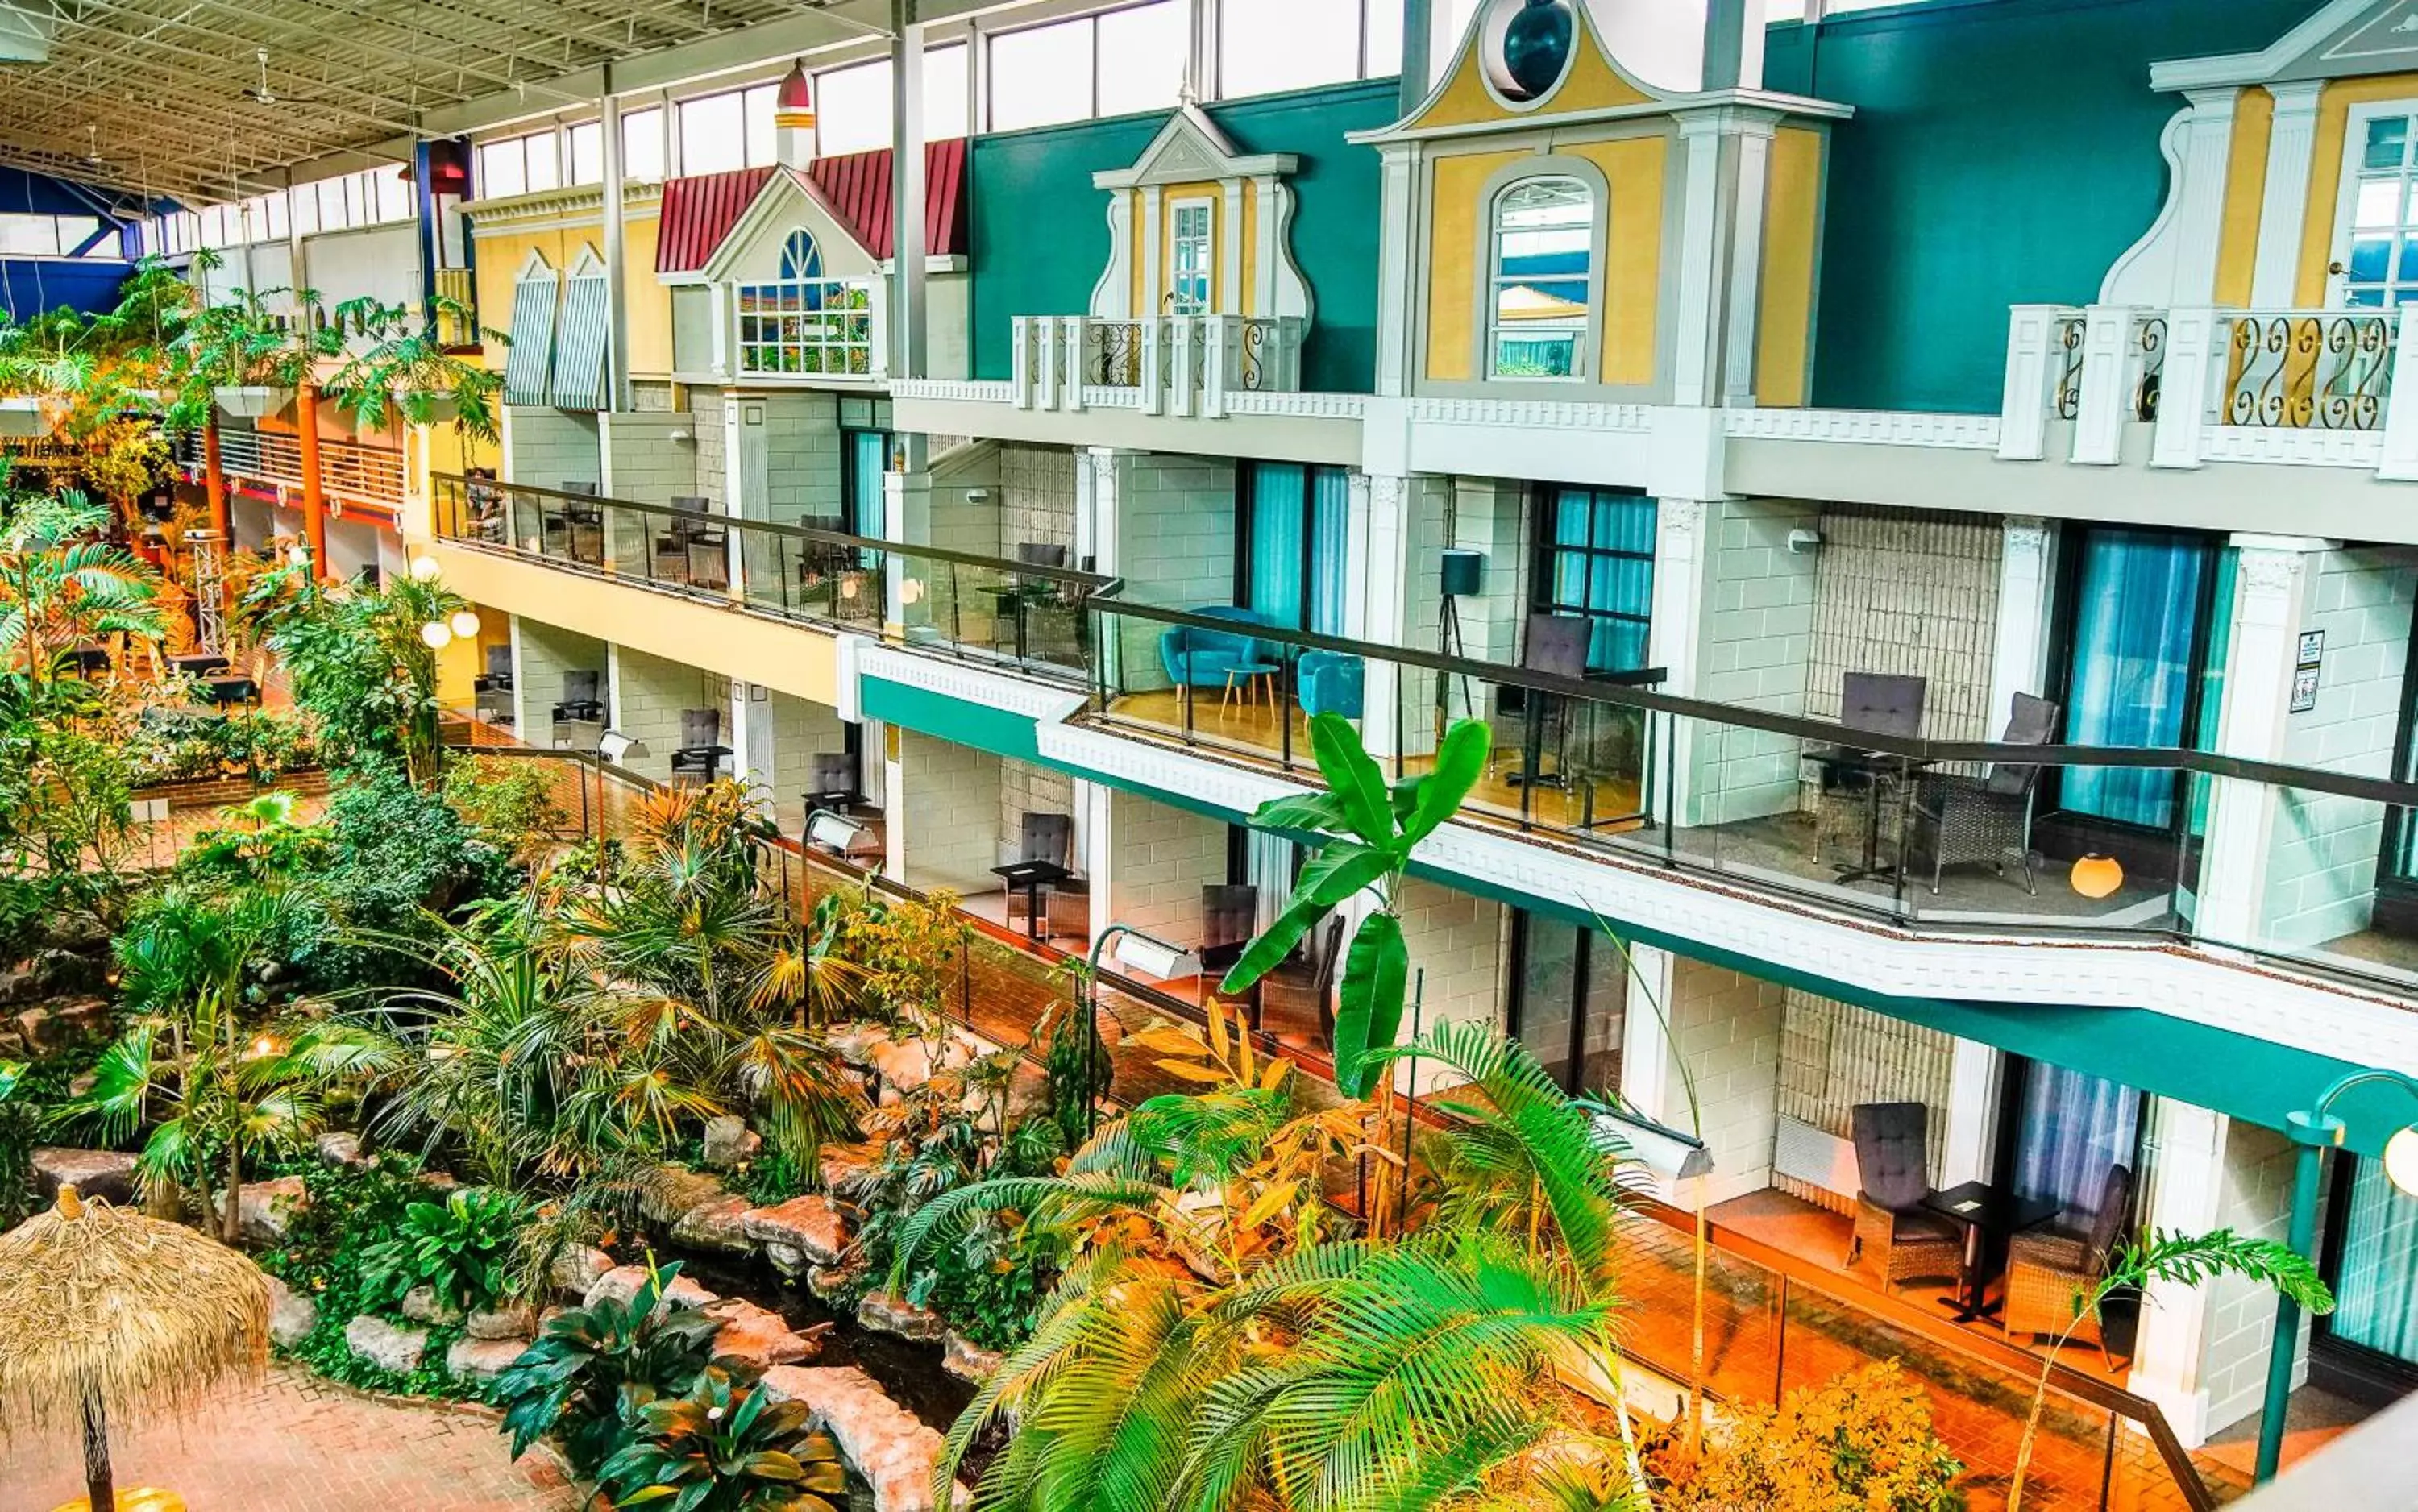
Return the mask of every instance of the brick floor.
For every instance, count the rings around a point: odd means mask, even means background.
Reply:
[[[575,1508],[579,1500],[550,1457],[534,1450],[516,1465],[492,1420],[481,1416],[386,1405],[314,1381],[299,1371],[280,1367],[256,1387],[238,1387],[200,1415],[180,1424],[133,1425],[113,1434],[114,1463],[120,1489],[154,1484],[181,1494],[191,1512],[513,1512]],[[45,1512],[83,1494],[80,1440],[71,1431],[21,1432],[0,1447],[0,1512]]]

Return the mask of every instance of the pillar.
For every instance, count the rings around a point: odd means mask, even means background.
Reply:
[[[1361,628],[1362,638],[1379,645],[1402,645],[1409,624],[1412,520],[1415,494],[1409,478],[1377,473],[1368,478],[1367,563],[1362,579],[1365,619]],[[1402,707],[1401,664],[1389,660],[1373,660],[1365,667],[1363,737],[1368,750],[1382,760],[1402,753],[1413,736],[1401,725],[1413,718]]]
[[[298,387],[297,399],[298,440],[302,479],[304,532],[314,578],[321,582],[330,581],[327,540],[326,510],[321,472],[316,386],[307,382]]]
[[[614,65],[608,61],[600,68],[603,201],[603,254],[608,286],[609,316],[606,407],[610,410],[626,410],[631,405],[627,358],[628,313],[625,280],[627,272],[620,101],[614,84]]]
[[[222,456],[219,422],[214,412],[205,422],[203,433],[204,481],[211,527],[228,545],[232,545],[231,517]]]
[[[2297,306],[2297,276],[2316,136],[2318,104],[2321,81],[2266,85],[2274,102],[2269,130],[2258,233],[2249,298],[2253,308],[2289,309]],[[2219,299],[2236,297],[2217,290]]]
[[[924,104],[924,26],[917,19],[916,0],[892,0],[894,144],[893,178],[895,271],[892,286],[893,376],[918,379],[926,374],[926,316],[925,287],[926,247],[926,197]]]
[[[2054,589],[2054,528],[2047,521],[2032,516],[2008,516],[2003,520],[1998,614],[1992,663],[1993,678],[1987,733],[1994,739],[2000,732],[2016,693],[2044,694],[2045,660]]]
[[[1698,690],[1717,506],[1713,502],[1685,496],[1658,499],[1656,553],[1649,625],[1648,664],[1663,666],[1667,676],[1660,691],[1682,696],[1694,695]],[[1687,823],[1696,733],[1691,720],[1648,716],[1663,725],[1654,745],[1660,765],[1655,790],[1647,795],[1648,810],[1668,813],[1676,823]]]

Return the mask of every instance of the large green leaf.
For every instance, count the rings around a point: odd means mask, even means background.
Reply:
[[[1492,744],[1492,732],[1484,722],[1465,719],[1452,725],[1439,747],[1433,767],[1419,784],[1412,815],[1402,823],[1405,849],[1426,837],[1455,813],[1482,774]]]
[[[1392,872],[1398,865],[1393,855],[1343,840],[1327,846],[1305,866],[1290,901],[1276,922],[1253,940],[1224,979],[1219,990],[1231,994],[1244,992],[1289,955],[1306,933],[1339,903]]]
[[[1262,803],[1251,816],[1252,825],[1268,830],[1296,830],[1340,833],[1352,829],[1352,821],[1339,799],[1330,792],[1282,797]]]
[[[1399,1032],[1403,1011],[1409,959],[1399,919],[1391,913],[1379,911],[1364,920],[1347,953],[1340,982],[1339,1002],[1335,1021],[1334,1057],[1337,1087],[1352,1097],[1366,1096],[1380,1063],[1369,1060],[1370,1050],[1391,1046]]]
[[[1340,715],[1322,712],[1309,722],[1314,756],[1351,830],[1371,847],[1386,847],[1397,834],[1383,771],[1363,746],[1358,732]]]

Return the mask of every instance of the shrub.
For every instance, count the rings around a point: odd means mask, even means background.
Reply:
[[[511,1260],[518,1231],[527,1215],[527,1204],[511,1194],[489,1188],[467,1188],[453,1191],[444,1202],[413,1201],[406,1206],[396,1234],[369,1246],[362,1254],[363,1298],[381,1306],[396,1305],[413,1289],[425,1285],[453,1309],[466,1313],[488,1307],[507,1294]]]
[[[477,756],[454,762],[448,771],[444,789],[445,799],[484,842],[526,863],[569,825],[569,816],[556,801],[550,777],[538,762]]]
[[[1724,1436],[1691,1465],[1676,1450],[1658,1457],[1654,1470],[1670,1481],[1658,1503],[1667,1512],[1723,1512],[1750,1506],[1763,1512],[1961,1512],[1966,1499],[1954,1483],[1963,1467],[1933,1431],[1926,1395],[1891,1362],[1881,1362],[1816,1388],[1794,1390],[1775,1408],[1740,1414]]]
[[[809,1410],[800,1402],[773,1403],[760,1387],[737,1386],[725,1371],[706,1369],[683,1396],[661,1398],[642,1406],[632,1425],[633,1437],[599,1471],[600,1485],[623,1507],[661,1500],[685,1512],[839,1512],[846,1495],[846,1474],[835,1443],[827,1434],[807,1431]]]
[[[626,1417],[659,1396],[684,1392],[706,1367],[716,1322],[693,1308],[657,1308],[665,1290],[681,1270],[677,1262],[654,1270],[629,1303],[604,1298],[592,1306],[561,1312],[545,1324],[539,1336],[497,1379],[491,1397],[504,1412],[502,1429],[510,1435],[515,1459],[541,1437],[559,1431],[574,1473],[586,1477],[617,1450]]]

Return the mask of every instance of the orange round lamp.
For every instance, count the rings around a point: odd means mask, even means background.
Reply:
[[[2124,874],[2120,863],[2111,856],[2092,852],[2074,862],[2069,879],[2072,890],[2085,898],[2103,899],[2116,893],[2123,885]]]
[[[141,1488],[116,1491],[115,1512],[186,1512],[187,1504],[181,1497],[171,1491],[154,1488]],[[53,1512],[90,1512],[88,1497],[81,1496],[55,1508]]]

